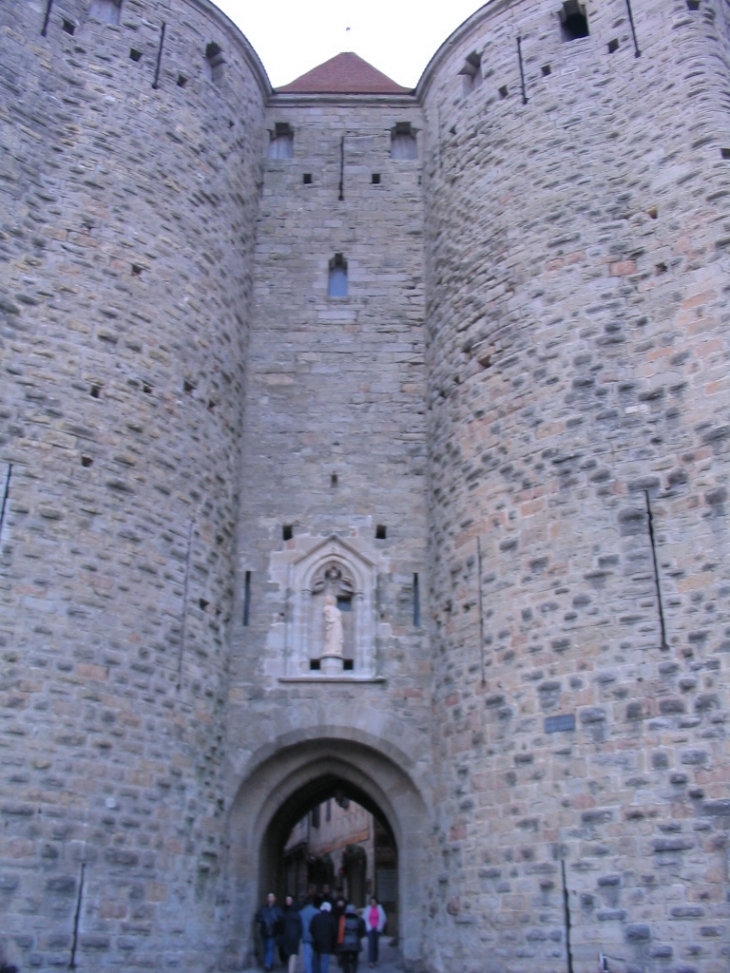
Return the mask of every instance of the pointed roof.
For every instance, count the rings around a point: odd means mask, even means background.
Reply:
[[[412,89],[400,86],[353,52],[343,52],[311,70],[287,85],[276,89],[276,93],[309,94],[401,94],[410,93]]]

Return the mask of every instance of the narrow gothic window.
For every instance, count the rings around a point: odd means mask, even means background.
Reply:
[[[280,123],[276,122],[274,130],[270,134],[270,140],[268,156],[272,159],[291,159],[293,156],[293,131],[288,123]]]
[[[347,263],[340,252],[330,261],[329,270],[328,293],[329,297],[343,298],[348,296],[348,286]]]
[[[398,122],[391,132],[391,157],[394,159],[406,160],[417,159],[417,145],[415,133],[409,122]]]
[[[89,15],[93,18],[103,23],[114,24],[119,24],[122,4],[122,0],[91,0],[89,11]]]

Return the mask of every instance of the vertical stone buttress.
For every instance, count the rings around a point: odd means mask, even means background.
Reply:
[[[108,24],[89,16],[89,3],[73,0],[52,5],[45,37],[41,33],[47,4],[16,1],[0,7],[3,171],[0,186],[1,385],[0,478],[2,501],[0,620],[2,687],[0,882],[4,932],[20,968],[50,969],[74,960],[80,969],[162,967],[200,971],[215,944],[215,899],[223,808],[219,775],[231,605],[243,367],[266,76],[246,41],[224,17],[204,1],[97,3],[92,6]]]
[[[574,970],[594,970],[601,951],[638,969],[718,970],[728,962],[728,667],[727,454],[730,425],[726,294],[728,275],[728,33],[725,3],[631,3],[641,57],[636,55],[625,1],[587,4],[590,36],[564,41],[555,4],[496,3],[467,22],[439,52],[421,83],[429,134],[425,174],[431,497],[430,537],[435,623],[433,655],[435,768],[442,798],[435,809],[442,865],[432,889],[431,963],[446,970],[565,970],[569,934]],[[472,53],[482,62],[474,83],[459,73]],[[522,100],[518,37],[523,61],[526,101]]]

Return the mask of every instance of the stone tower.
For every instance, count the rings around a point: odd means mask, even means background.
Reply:
[[[0,6],[2,138],[0,312],[0,651],[2,655],[0,942],[20,968],[243,970],[253,958],[252,912],[269,887],[281,891],[283,845],[293,825],[324,798],[343,794],[373,811],[397,847],[397,932],[406,966],[441,973],[593,973],[604,955],[611,971],[716,973],[727,968],[730,936],[727,455],[730,415],[727,367],[729,14],[722,0],[492,0],[442,44],[414,92],[400,87],[352,54],[342,54],[275,93],[251,45],[208,0],[8,0]]]

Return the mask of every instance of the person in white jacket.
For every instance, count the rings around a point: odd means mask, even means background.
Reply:
[[[371,897],[370,903],[363,911],[363,916],[367,933],[368,945],[368,957],[369,967],[372,968],[377,964],[379,951],[379,938],[385,927],[386,923],[386,915],[384,910],[375,897]]]

